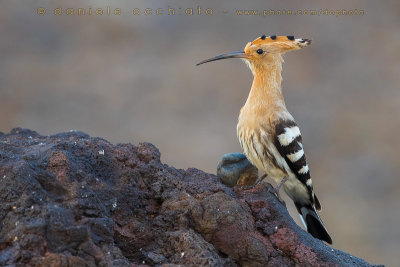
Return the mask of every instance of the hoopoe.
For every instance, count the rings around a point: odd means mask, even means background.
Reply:
[[[237,135],[243,150],[250,162],[274,180],[279,185],[274,189],[277,193],[282,185],[286,193],[294,202],[304,226],[311,235],[332,245],[332,240],[316,211],[321,209],[318,198],[314,193],[309,169],[303,149],[301,133],[293,117],[287,110],[281,89],[283,54],[289,51],[300,49],[309,45],[312,41],[308,39],[296,39],[292,36],[267,36],[263,35],[245,46],[244,51],[235,52],[224,54],[202,61],[196,65],[228,58],[240,58],[244,60],[253,73],[254,79],[247,101],[240,111],[237,127]]]

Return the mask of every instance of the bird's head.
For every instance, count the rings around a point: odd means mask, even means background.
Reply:
[[[292,36],[266,36],[264,35],[251,42],[247,43],[243,51],[233,52],[221,55],[208,59],[202,61],[197,64],[198,65],[213,61],[230,58],[240,58],[245,60],[249,65],[252,70],[262,67],[274,64],[277,61],[281,62],[282,60],[281,55],[289,51],[296,50],[300,49],[307,46],[312,42],[308,39],[297,38],[297,39]]]

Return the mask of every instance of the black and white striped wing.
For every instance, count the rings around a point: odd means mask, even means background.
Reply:
[[[320,209],[319,200],[314,196],[313,191],[312,182],[309,169],[303,148],[302,139],[300,131],[297,125],[294,121],[290,120],[285,120],[283,121],[279,121],[275,126],[275,145],[280,154],[285,160],[291,170],[302,183],[309,189],[310,195],[315,202],[316,208]]]

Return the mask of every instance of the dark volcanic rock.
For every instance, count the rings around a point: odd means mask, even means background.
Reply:
[[[161,163],[159,150],[148,142],[136,146],[129,144],[113,145],[102,138],[91,138],[87,134],[75,131],[49,136],[41,136],[33,131],[17,128],[6,134],[0,133],[0,266],[123,266],[180,264],[190,266],[370,266],[366,262],[343,252],[332,249],[299,228],[290,217],[285,207],[268,191],[269,185],[260,185],[250,190],[236,192],[220,183],[217,177],[195,169],[179,170]]]

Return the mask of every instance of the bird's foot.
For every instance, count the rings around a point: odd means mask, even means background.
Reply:
[[[279,191],[280,189],[283,185],[288,179],[286,176],[277,186],[271,189],[269,189],[270,192],[276,195],[277,199],[283,204],[285,204],[283,199],[281,197]]]
[[[265,173],[264,175],[261,175],[263,176],[257,178],[257,179],[253,184],[249,185],[238,185],[237,190],[240,191],[245,191],[250,190],[259,186],[267,176]]]
[[[255,184],[251,185],[241,185],[237,186],[238,191],[245,191],[249,190],[253,188]]]

